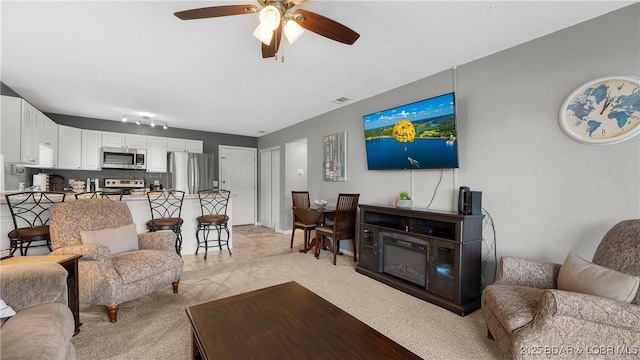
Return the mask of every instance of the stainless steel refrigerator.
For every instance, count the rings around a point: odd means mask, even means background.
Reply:
[[[215,172],[215,159],[214,154],[178,152],[170,152],[168,155],[168,169],[169,189],[179,190],[184,191],[188,194],[194,194],[201,190],[214,188]]]

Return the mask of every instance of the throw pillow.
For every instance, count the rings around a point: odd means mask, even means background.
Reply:
[[[0,318],[7,318],[12,316],[16,314],[16,313],[1,297],[0,300]]]
[[[137,233],[135,224],[131,224],[118,228],[93,231],[80,231],[81,240],[83,244],[93,244],[106,246],[110,250],[111,254],[116,254],[139,249]]]
[[[619,301],[629,303],[635,298],[640,282],[640,278],[619,272],[615,270],[591,263],[570,252],[559,271],[557,285],[558,289],[594,295]]]

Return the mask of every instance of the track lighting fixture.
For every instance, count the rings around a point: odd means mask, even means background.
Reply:
[[[122,122],[127,122],[131,120],[135,119],[135,123],[136,125],[140,125],[145,124],[154,127],[157,125],[162,126],[163,129],[168,129],[168,125],[167,122],[155,120],[151,120],[149,116],[135,116],[123,115],[122,118]]]

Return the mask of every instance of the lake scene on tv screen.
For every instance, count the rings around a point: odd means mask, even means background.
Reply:
[[[436,97],[363,116],[367,160],[369,170],[395,169],[415,169],[458,168],[458,157],[455,118],[455,101],[453,92]]]

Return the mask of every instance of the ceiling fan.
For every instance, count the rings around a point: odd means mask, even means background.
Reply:
[[[346,44],[351,45],[361,36],[351,29],[333,20],[313,12],[301,9],[292,10],[292,8],[303,3],[308,0],[257,0],[262,7],[261,9],[254,5],[228,5],[199,8],[180,11],[173,14],[181,20],[189,20],[236,15],[259,13],[260,23],[252,35],[262,41],[262,58],[276,57],[283,33],[291,44],[297,40],[304,32],[303,28],[330,39]]]

